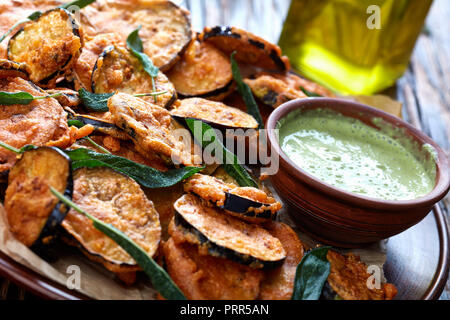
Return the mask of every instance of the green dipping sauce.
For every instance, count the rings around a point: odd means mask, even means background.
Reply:
[[[436,152],[431,145],[421,145],[401,134],[400,129],[396,128],[379,118],[371,120],[380,130],[367,125],[361,121],[327,109],[314,109],[312,110],[297,110],[284,117],[278,124],[280,145],[285,154],[298,166],[311,175],[335,187],[357,194],[384,200],[406,200],[417,199],[431,192],[434,187],[436,178],[436,167],[435,162]]]

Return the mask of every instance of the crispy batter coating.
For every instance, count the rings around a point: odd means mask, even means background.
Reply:
[[[178,7],[170,1],[124,0],[97,0],[96,2],[83,9],[84,21],[83,25],[87,35],[97,35],[103,33],[115,33],[119,35],[124,43],[128,35],[139,26],[142,26],[139,35],[143,41],[144,51],[151,59],[155,65],[163,71],[170,69],[178,60],[180,55],[186,48],[190,42],[192,35],[190,19],[190,13]]]
[[[311,92],[328,97],[334,97],[334,94],[330,91],[317,84],[302,78],[294,74],[290,73],[284,75],[280,74],[259,73],[254,79],[245,79],[244,82],[248,84],[256,97],[260,99],[263,103],[275,108],[288,101],[300,98],[307,98],[307,95],[299,88],[303,88]]]
[[[130,94],[144,94],[153,92],[153,82],[155,85],[155,92],[166,92],[156,97],[148,96],[141,97],[144,100],[153,103],[164,108],[168,108],[175,102],[177,95],[174,86],[162,72],[158,72],[157,78],[153,79],[150,76],[144,69],[141,62],[130,52],[126,49],[115,46],[110,46],[105,49],[97,61],[92,76],[92,90],[96,93],[107,93],[122,92]]]
[[[62,2],[55,0],[3,0],[0,3],[0,34],[3,35],[8,30],[17,22],[23,20],[31,14],[36,11],[45,11],[55,7]],[[9,38],[18,30],[20,29],[20,25],[15,31],[2,42],[0,44],[0,58],[7,59],[7,47]]]
[[[258,202],[271,205],[264,206],[264,211],[269,210],[273,212],[278,212],[281,208],[281,204],[272,197],[268,196],[267,193],[259,189],[251,187],[238,187],[233,184],[228,184],[217,178],[210,176],[197,173],[190,177],[184,184],[184,190],[195,194],[207,202],[211,202],[217,206],[223,206],[226,198],[226,192]]]
[[[284,223],[276,222],[271,222],[265,225],[265,227],[272,235],[280,240],[286,252],[286,258],[282,266],[277,269],[265,271],[265,275],[261,285],[259,299],[266,300],[290,300],[292,295],[295,277],[297,267],[303,256],[304,248],[302,243],[293,229]]]
[[[278,46],[263,39],[247,31],[234,27],[213,27],[215,28],[206,27],[200,36],[200,40],[210,42],[229,56],[232,52],[236,51],[236,60],[245,63],[251,64],[261,68],[271,70],[288,71],[290,68],[290,64],[288,58],[282,55],[281,50]]]
[[[252,300],[256,299],[259,293],[259,285],[263,275],[262,271],[250,268],[226,259],[219,258],[201,254],[196,246],[183,241],[183,235],[176,231],[176,228],[170,228],[172,236],[163,246],[163,251],[168,272],[173,280],[181,289],[188,299],[197,300]]]
[[[199,119],[212,124],[216,124],[232,128],[249,128],[256,129],[258,126],[258,122],[251,115],[236,108],[230,107],[222,103],[199,98],[191,98],[180,100],[176,108],[171,111],[172,115],[184,118],[192,118]]]
[[[11,170],[9,176],[9,182],[5,197],[5,209],[10,231],[14,234],[17,239],[27,246],[33,245],[40,236],[43,229],[56,206],[58,199],[50,192],[50,185],[63,194],[69,183],[70,171],[69,160],[58,152],[49,148],[40,148],[35,150],[25,152],[21,158]]]
[[[58,77],[70,71],[74,62],[79,56],[83,42],[82,31],[72,15],[68,11],[61,9],[53,9],[42,14],[37,20],[28,22],[24,26],[19,32],[10,39],[8,46],[8,59],[27,64],[30,72],[30,79],[34,82],[50,88],[54,87]]]
[[[0,141],[4,142],[16,148],[20,148],[27,144],[32,144],[38,146],[42,146],[51,142],[59,141],[58,145],[62,147],[71,145],[70,131],[67,124],[67,115],[56,99],[46,99],[36,100],[27,105],[15,105],[5,106],[0,108]],[[22,91],[27,92],[35,96],[44,96],[47,94],[31,83],[21,78],[9,78],[7,79],[0,79],[0,91],[13,92]],[[7,170],[13,165],[16,160],[15,154],[0,147],[0,172]]]
[[[221,100],[231,93],[234,88],[232,85],[233,77],[231,70],[231,65],[229,57],[209,43],[193,40],[179,62],[173,67],[167,75],[179,94],[186,97],[197,96],[203,96],[215,100]]]
[[[345,300],[392,300],[398,292],[394,285],[390,284],[383,284],[380,289],[369,289],[367,285],[367,281],[370,275],[367,271],[367,266],[356,256],[352,254],[342,255],[334,251],[330,250],[327,255],[327,259],[329,260],[331,267],[328,279],[328,283],[337,294],[341,298]]]
[[[205,206],[198,197],[190,194],[186,194],[175,202],[174,206],[176,211],[184,221],[179,223],[182,227],[189,234],[186,238],[189,242],[203,246],[210,254],[219,255],[231,256],[242,263],[246,263],[255,268],[259,268],[280,263],[286,256],[286,252],[279,240],[257,224],[251,224],[225,214],[219,209]],[[215,249],[212,253],[210,248],[219,248],[219,252]]]
[[[107,47],[111,45],[118,45],[122,44],[122,40],[120,36],[115,33],[106,33],[104,34],[99,34],[95,36],[91,37],[87,37],[80,56],[77,60],[74,65],[74,71],[75,89],[78,90],[81,88],[91,91],[91,83],[92,73],[96,62],[99,56],[104,50]]]
[[[74,188],[73,201],[83,209],[104,222],[111,224],[126,234],[152,257],[156,252],[160,241],[161,231],[159,220],[159,216],[152,203],[146,196],[138,184],[134,180],[108,168],[82,168],[74,172]],[[135,267],[125,270],[129,271],[138,269],[134,260],[129,254],[112,240],[101,232],[94,228],[91,221],[83,215],[71,209],[62,224],[66,231],[76,239],[86,251],[92,255],[97,255],[107,262],[104,266],[114,272],[118,272],[116,265],[123,265]]]
[[[139,151],[144,154],[151,152],[158,154],[164,157],[169,163],[173,162],[188,165],[199,163],[199,160],[194,158],[191,153],[192,142],[188,147],[185,143],[188,141],[180,141],[174,134],[175,127],[170,114],[167,110],[151,103],[124,93],[117,93],[108,100],[108,106],[114,122],[117,126],[125,131],[136,144]]]

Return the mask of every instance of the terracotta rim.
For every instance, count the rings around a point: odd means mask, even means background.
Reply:
[[[442,199],[446,195],[450,188],[450,170],[449,161],[443,150],[430,138],[423,133],[401,119],[375,108],[358,103],[342,99],[328,98],[310,98],[306,99],[299,99],[288,102],[275,109],[268,118],[266,127],[267,129],[269,147],[279,156],[281,166],[297,179],[302,181],[324,193],[331,197],[338,198],[352,204],[363,207],[367,207],[392,211],[421,207],[431,207]],[[438,154],[436,184],[433,190],[425,196],[417,199],[392,201],[393,200],[383,200],[359,195],[342,190],[320,180],[309,174],[294,163],[287,156],[281,149],[275,131],[278,121],[289,113],[297,109],[306,108],[329,107],[335,105],[358,112],[366,113],[374,117],[379,117],[391,124],[405,128],[410,135],[425,144],[429,144],[434,147]]]

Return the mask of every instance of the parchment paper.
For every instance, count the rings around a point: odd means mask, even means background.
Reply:
[[[155,299],[156,293],[149,281],[144,275],[139,276],[136,284],[132,286],[124,286],[109,272],[100,265],[90,261],[80,253],[71,248],[62,246],[58,251],[58,259],[48,263],[14,238],[9,231],[4,208],[0,202],[0,251],[11,257],[12,259],[38,273],[67,287],[68,279],[72,274],[67,272],[69,266],[76,266],[80,267],[81,283],[80,289],[74,289],[94,299],[105,300],[131,300]],[[337,250],[341,252],[352,252],[359,256],[368,265],[377,265],[381,270],[386,258],[384,240],[363,249]],[[385,96],[361,97],[349,97],[349,98],[381,109],[397,116],[401,116],[402,104]],[[298,232],[300,238],[308,247],[315,247],[318,243],[297,229],[284,208],[280,213],[280,220],[289,225]],[[278,200],[282,202],[272,187],[268,186]]]

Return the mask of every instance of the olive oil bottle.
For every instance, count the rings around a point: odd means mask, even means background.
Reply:
[[[292,0],[291,6],[280,37],[279,44],[285,54],[289,56],[294,69],[307,77],[343,94],[372,94],[393,85],[406,69],[417,38],[421,31],[425,19],[433,0]]]

